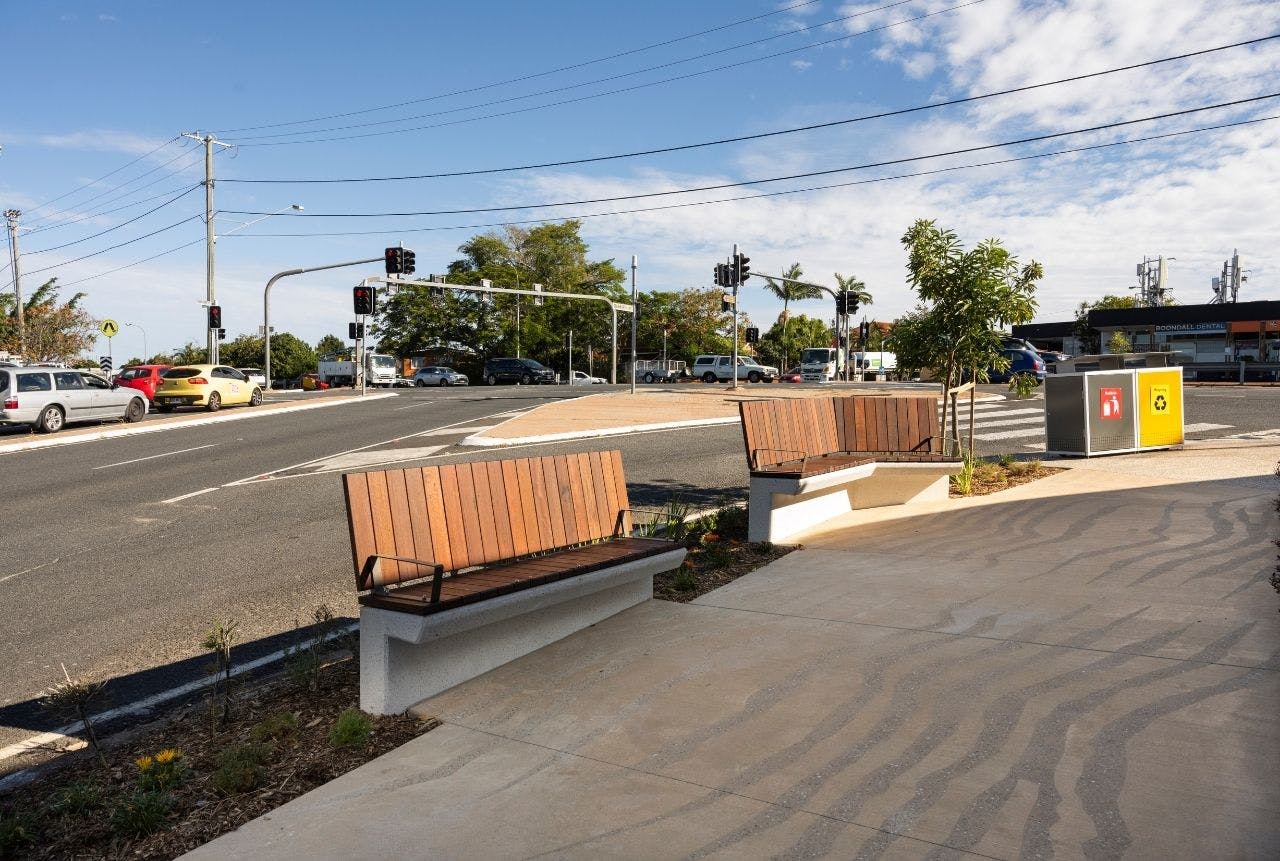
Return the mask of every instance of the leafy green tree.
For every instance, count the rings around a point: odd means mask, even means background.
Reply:
[[[1132,344],[1129,338],[1123,330],[1116,330],[1107,341],[1107,348],[1110,353],[1116,354],[1129,353],[1133,351]]]
[[[335,335],[327,334],[318,341],[315,347],[315,352],[318,357],[345,352],[348,348],[347,343]]]
[[[837,272],[833,274],[837,283],[836,290],[843,291],[853,294],[861,306],[873,305],[873,297],[868,291],[864,282],[852,274],[846,277]]]
[[[776,365],[782,372],[786,372],[791,366],[787,364],[784,357],[798,357],[804,348],[818,346],[827,346],[831,343],[832,332],[824,321],[802,315],[798,315],[789,320],[780,319],[768,332],[762,335],[757,348],[759,354],[766,364]]]
[[[203,364],[207,362],[207,352],[206,347],[198,345],[193,342],[188,342],[170,354],[163,356],[163,363],[179,365]]]
[[[695,355],[704,353],[721,354],[731,351],[731,342],[728,336],[733,315],[720,310],[720,290],[714,288],[694,289],[679,291],[651,291],[639,295],[640,311],[637,334],[638,348],[643,356],[661,357],[665,333],[666,355],[669,360],[683,360],[690,363]]]
[[[315,351],[304,341],[289,333],[276,333],[271,336],[272,362],[271,375],[273,379],[291,379],[317,370],[317,357]],[[264,341],[259,335],[243,334],[220,348],[220,359],[223,364],[239,367],[261,368],[264,362]]]
[[[1036,308],[1035,285],[1043,276],[1043,268],[1036,260],[1020,267],[1016,258],[995,238],[985,240],[969,251],[964,250],[954,231],[938,227],[934,221],[922,219],[913,224],[900,240],[908,252],[908,280],[923,302],[915,311],[895,323],[892,342],[901,364],[903,351],[909,358],[907,364],[914,367],[932,367],[940,371],[944,391],[958,385],[964,374],[981,379],[989,368],[1003,369],[1009,364],[1002,354],[1001,327],[1031,321]],[[972,432],[969,443],[972,457]]]
[[[1073,331],[1080,343],[1083,352],[1097,354],[1100,350],[1100,335],[1099,331],[1089,326],[1088,317],[1089,312],[1093,310],[1128,309],[1137,307],[1137,299],[1133,296],[1120,296],[1108,294],[1093,303],[1081,302],[1077,309]]]
[[[812,300],[820,298],[824,292],[818,286],[791,280],[781,280],[765,277],[765,286],[775,297],[783,302],[783,311],[780,318],[783,329],[783,342],[785,342],[785,332],[789,315],[789,304],[794,301]],[[803,277],[801,265],[797,262],[786,268],[782,273],[783,279],[799,279]],[[781,361],[785,365],[789,359],[789,355],[784,353]]]
[[[85,293],[77,293],[64,302],[59,299],[56,278],[51,278],[33,292],[23,303],[25,339],[20,337],[15,296],[11,293],[0,294],[0,350],[15,354],[21,353],[22,340],[25,340],[25,358],[46,361],[68,361],[93,345],[96,338],[97,323],[79,304]]]

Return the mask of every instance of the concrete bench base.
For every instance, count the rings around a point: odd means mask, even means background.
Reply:
[[[680,566],[686,549],[679,549],[426,616],[366,607],[360,610],[360,708],[369,714],[399,714],[423,700],[652,598],[654,575]]]
[[[949,491],[949,476],[959,473],[963,464],[955,463],[883,463],[869,464],[801,479],[752,476],[750,486],[748,536],[750,541],[782,543],[789,538],[853,510],[946,499]]]

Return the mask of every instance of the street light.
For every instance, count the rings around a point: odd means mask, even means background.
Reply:
[[[123,323],[127,327],[131,327],[138,328],[142,335],[144,346],[142,361],[144,364],[148,363],[150,357],[147,347],[147,337],[144,329],[139,324],[128,322]]]
[[[295,203],[274,212],[269,213],[251,221],[239,225],[223,235],[230,235],[269,218],[291,210],[296,211],[302,211],[304,207]],[[215,337],[209,337],[209,360],[212,365],[218,363],[220,357],[217,356],[219,342]],[[215,234],[210,237],[214,243],[219,237]],[[264,338],[269,339],[269,332],[264,332]]]

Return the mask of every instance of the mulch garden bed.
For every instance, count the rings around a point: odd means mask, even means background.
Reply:
[[[689,550],[682,568],[654,576],[654,598],[679,602],[689,602],[777,559],[796,549],[796,546],[765,543],[751,543],[747,541],[747,512],[743,507],[723,509],[696,522],[682,538]]]
[[[0,797],[0,859],[165,859],[177,857],[437,727],[439,722],[406,716],[375,717],[358,713],[358,661],[345,657],[302,680],[283,679],[244,692],[233,700],[231,716],[214,729],[209,703],[192,706],[167,721],[136,731],[129,740],[104,746],[103,763],[84,750],[76,760]]]

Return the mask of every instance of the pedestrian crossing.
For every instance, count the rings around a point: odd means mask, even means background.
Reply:
[[[974,405],[973,437],[975,441],[1008,443],[1019,442],[1029,450],[1045,450],[1044,417],[1045,413],[1043,395],[1031,399],[978,401]],[[962,437],[967,437],[969,430],[969,404],[962,400],[958,405],[958,425]]]

